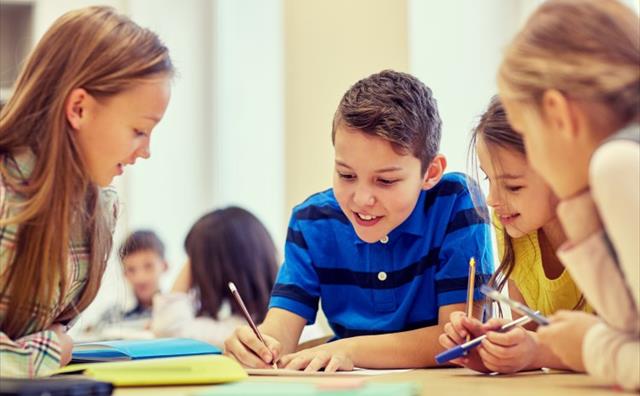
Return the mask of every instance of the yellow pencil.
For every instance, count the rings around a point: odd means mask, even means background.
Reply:
[[[474,294],[474,287],[476,270],[475,269],[475,258],[471,256],[469,263],[468,285],[467,292],[467,308],[466,306],[467,317],[470,318],[473,316]],[[466,341],[470,341],[470,334],[467,334]]]

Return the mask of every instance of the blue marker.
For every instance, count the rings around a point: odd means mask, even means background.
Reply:
[[[486,338],[486,334],[459,345],[441,353],[436,356],[435,359],[438,364],[442,364],[465,355],[470,350],[478,346]],[[503,332],[519,325],[523,325],[533,320],[527,316],[523,316],[518,319],[506,324],[496,331]]]

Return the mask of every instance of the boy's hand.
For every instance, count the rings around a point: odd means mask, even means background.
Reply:
[[[306,372],[315,372],[324,368],[324,372],[349,371],[353,370],[354,365],[352,359],[346,351],[335,347],[340,345],[335,343],[326,344],[286,355],[282,357],[279,363],[279,367],[295,370],[303,370]]]
[[[456,311],[450,314],[450,321],[444,327],[444,333],[439,336],[439,342],[444,348],[449,349],[466,342],[467,335],[470,335],[471,339],[475,338],[484,334],[487,330],[480,321],[474,318],[468,318],[464,312]],[[451,363],[469,368],[476,371],[483,372],[491,372],[483,363],[478,353],[478,348],[473,348],[466,356],[451,360]]]
[[[281,345],[278,340],[261,332],[264,339],[268,346],[268,348],[263,344],[253,331],[250,326],[246,325],[237,328],[231,336],[225,341],[224,348],[224,354],[234,358],[245,367],[254,368],[271,368],[272,361],[277,362],[281,352]]]
[[[531,368],[538,351],[538,342],[536,333],[527,330],[521,327],[516,327],[505,333],[500,333],[495,331],[508,322],[503,319],[492,319],[483,325],[487,331],[487,337],[478,348],[478,353],[482,360],[483,365],[491,371],[503,373],[512,373]]]
[[[61,324],[55,323],[47,329],[53,331],[57,335],[60,346],[60,367],[66,366],[70,362],[72,353],[73,345],[73,341],[71,337],[66,333],[66,328]]]
[[[547,345],[556,356],[565,364],[574,371],[584,372],[585,370],[582,354],[582,346],[583,340],[587,332],[596,324],[601,321],[597,316],[583,312],[575,311],[560,311],[549,317],[551,324],[547,326],[540,326],[537,333],[541,344]]]

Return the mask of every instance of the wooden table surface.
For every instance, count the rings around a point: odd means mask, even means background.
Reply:
[[[584,395],[621,395],[625,393],[599,383],[586,375],[557,371],[540,371],[521,373],[513,375],[484,375],[462,368],[447,368],[443,369],[425,369],[379,376],[362,378],[366,381],[377,382],[416,382],[422,385],[421,395],[426,396],[441,395],[504,396],[533,396],[556,395],[561,396]],[[215,387],[215,385],[202,385],[204,386],[124,388],[118,388],[113,394],[117,396],[138,396],[145,395],[170,396],[191,395]],[[309,382],[316,383],[327,379],[316,377],[251,377],[246,381],[271,382]]]

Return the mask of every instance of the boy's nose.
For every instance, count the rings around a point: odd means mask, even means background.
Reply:
[[[353,195],[354,203],[359,206],[372,206],[375,202],[375,196],[371,193],[369,189],[363,188],[357,188]]]

